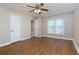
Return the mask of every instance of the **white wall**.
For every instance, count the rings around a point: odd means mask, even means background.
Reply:
[[[22,38],[27,38],[31,37],[31,19],[32,19],[30,15],[23,15],[22,18],[22,27],[21,25],[22,29]]]
[[[77,49],[77,50],[79,54],[79,3],[78,5],[74,12],[73,13],[73,38],[74,40],[73,41]]]
[[[1,27],[0,32],[0,44],[4,44],[5,43],[10,42],[10,38],[9,35],[10,37],[9,28],[9,16],[7,15],[9,15],[8,11],[7,11],[4,9],[0,7],[0,29]]]
[[[11,42],[10,37],[10,27],[9,29],[10,25],[10,15],[13,15],[11,14],[16,15],[17,15],[23,18],[20,20],[22,20],[21,25],[22,23],[21,29],[21,33],[22,37],[21,35],[22,39],[25,38],[29,38],[30,36],[31,31],[30,27],[31,29],[30,24],[31,16],[28,14],[23,14],[17,11],[16,11],[2,7],[0,5],[0,45],[5,44]]]
[[[43,28],[42,26],[43,30],[43,35],[54,37],[67,38],[69,38],[71,41],[72,37],[72,13],[66,13],[64,14],[56,15],[48,17],[46,17],[43,21]],[[51,20],[55,18],[62,18],[63,19],[65,23],[64,22],[65,26],[64,25],[65,28],[64,35],[52,34],[48,34],[47,31],[47,24],[46,24],[48,20]]]

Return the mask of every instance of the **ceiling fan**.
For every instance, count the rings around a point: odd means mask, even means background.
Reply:
[[[48,11],[48,9],[41,8],[44,6],[44,3],[39,3],[41,4],[36,4],[35,6],[25,5],[34,9],[29,12],[35,12],[39,14],[41,14],[41,11]]]

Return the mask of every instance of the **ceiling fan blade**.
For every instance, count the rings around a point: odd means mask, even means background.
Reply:
[[[40,3],[40,6],[43,6],[44,4],[45,3]]]
[[[32,12],[36,9],[34,9],[29,12]]]
[[[48,9],[40,9],[44,11],[48,11]]]
[[[36,8],[34,7],[29,5],[25,5],[29,7]]]

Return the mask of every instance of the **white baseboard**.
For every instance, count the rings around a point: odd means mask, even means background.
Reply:
[[[10,42],[3,44],[0,45],[0,47],[6,46],[11,44],[15,42],[18,42],[18,41],[14,41],[14,42]],[[24,38],[20,40],[19,41],[21,41],[26,40],[31,38],[32,37],[28,37]]]
[[[32,37],[27,37],[20,40],[21,41],[26,40],[31,38]]]
[[[33,36],[36,37],[42,37],[42,35],[38,36]]]
[[[79,55],[79,49],[74,40],[75,39],[72,40],[75,47]]]
[[[13,42],[7,42],[9,43],[1,44],[0,47],[6,46],[11,44]]]
[[[58,37],[46,35],[41,35],[43,36],[53,38],[55,38],[67,40],[73,40],[70,38],[66,38]]]

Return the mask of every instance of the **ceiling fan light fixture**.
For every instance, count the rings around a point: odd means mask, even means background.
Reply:
[[[42,10],[39,9],[35,9],[34,12],[38,13]]]
[[[33,8],[34,9],[29,12],[34,12],[40,14],[41,14],[41,11],[48,11],[48,9],[41,8],[44,6],[44,3],[39,3],[41,4],[35,4],[35,6],[26,5],[29,7]]]
[[[36,8],[34,11],[35,12],[37,12]]]
[[[37,13],[38,13],[42,10],[38,9]]]

